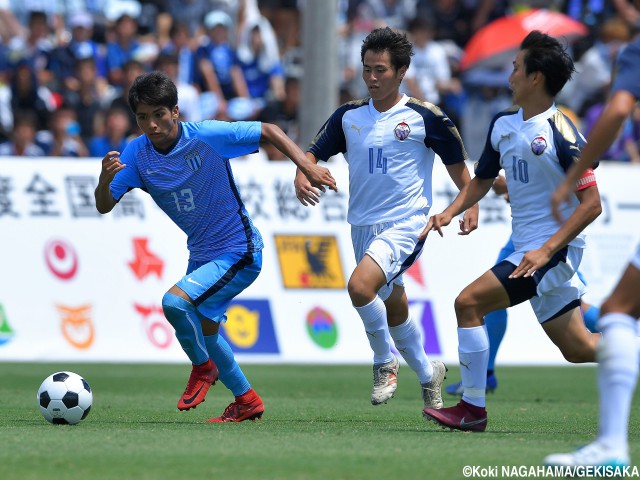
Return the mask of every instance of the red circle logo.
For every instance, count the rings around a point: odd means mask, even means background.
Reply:
[[[75,275],[78,268],[78,257],[72,245],[62,240],[55,239],[46,244],[45,249],[45,262],[50,271],[58,278],[62,280],[71,280]]]

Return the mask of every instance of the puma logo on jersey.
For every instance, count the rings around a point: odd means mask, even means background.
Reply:
[[[361,133],[361,128],[358,127],[353,124],[352,123],[351,128],[357,131],[360,136]]]
[[[505,135],[500,135],[500,140],[505,140],[503,139],[509,140],[511,135],[510,133]]]

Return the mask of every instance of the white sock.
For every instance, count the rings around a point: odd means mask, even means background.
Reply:
[[[485,407],[486,403],[485,399],[486,391],[486,374],[489,356],[489,341],[486,326],[482,326],[469,328],[458,328],[459,347],[458,348],[460,364],[461,378],[464,389],[462,399],[471,404],[480,407]]]
[[[363,322],[370,345],[374,353],[373,364],[380,364],[389,362],[394,358],[390,348],[391,340],[387,324],[386,313],[386,308],[381,298],[377,295],[374,300],[365,306],[359,307],[355,307]]]
[[[628,429],[630,408],[638,376],[639,364],[638,346],[636,336],[636,320],[628,315],[620,313],[609,313],[600,318],[597,323],[598,329],[602,334],[597,353],[598,363],[598,386],[600,398],[599,413],[599,430],[598,441],[611,449],[624,455],[628,455]]]
[[[396,347],[411,369],[416,373],[421,384],[429,383],[433,376],[433,367],[424,349],[422,336],[420,331],[416,326],[410,315],[407,320],[398,326],[393,327],[389,327],[389,331]]]

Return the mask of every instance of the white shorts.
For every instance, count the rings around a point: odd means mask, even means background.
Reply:
[[[640,270],[640,243],[633,257],[631,258],[630,262],[633,266],[639,270]]]
[[[402,274],[419,258],[425,241],[418,242],[418,237],[425,227],[428,219],[426,214],[417,214],[404,219],[372,225],[351,227],[351,234],[356,263],[360,262],[365,254],[370,256],[380,267],[384,274],[387,282],[377,293],[384,301],[389,297],[395,284],[400,286],[404,285]]]
[[[583,249],[577,247],[567,246],[566,257],[561,258],[553,257],[548,264],[534,274],[537,285],[536,290],[537,296],[530,297],[530,303],[539,322],[542,323],[557,316],[562,310],[573,302],[579,301],[586,291],[586,287],[577,274],[578,269],[583,253]],[[525,252],[518,251],[509,256],[506,260],[516,266],[520,263]]]

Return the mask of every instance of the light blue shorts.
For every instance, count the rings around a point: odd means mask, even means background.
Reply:
[[[181,289],[192,299],[200,314],[209,319],[219,323],[226,321],[226,311],[231,300],[253,283],[260,273],[262,265],[262,252],[244,252],[224,254],[209,262],[200,262],[190,261],[188,266],[187,273],[176,285]]]

